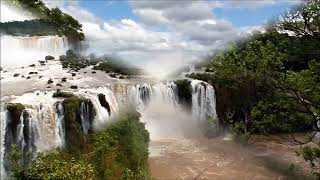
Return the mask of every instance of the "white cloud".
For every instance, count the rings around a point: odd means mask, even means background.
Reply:
[[[257,29],[262,29],[261,26],[253,27],[247,27],[239,29],[235,28],[232,23],[226,20],[217,18],[214,14],[214,8],[218,7],[223,8],[236,7],[241,8],[246,7],[248,8],[271,5],[277,1],[267,0],[263,2],[250,0],[230,1],[184,1],[180,0],[170,1],[128,1],[134,14],[140,18],[141,22],[137,22],[131,19],[104,21],[96,16],[91,12],[80,6],[77,1],[53,1],[47,0],[46,3],[51,7],[57,6],[77,19],[83,24],[83,29],[89,46],[88,53],[94,52],[100,54],[111,54],[148,68],[154,67],[155,69],[163,67],[162,71],[166,71],[172,67],[183,64],[207,54],[214,50],[223,48],[227,42],[249,34]],[[153,27],[166,28],[162,31],[153,31]],[[109,5],[107,1],[106,7]]]
[[[262,7],[270,6],[275,5],[273,4],[286,3],[292,5],[301,3],[302,0],[228,0],[224,1],[219,0],[215,1],[209,1],[212,8],[234,8],[251,9],[264,8]]]
[[[0,16],[1,22],[19,21],[30,20],[35,18],[30,14],[25,13],[22,11],[16,8],[14,8],[11,4],[11,6],[8,4],[4,2],[2,2],[0,3],[1,5],[1,14]]]

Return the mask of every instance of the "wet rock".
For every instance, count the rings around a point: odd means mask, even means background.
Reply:
[[[39,80],[40,79],[44,76],[39,76]]]
[[[57,85],[55,86],[62,87],[62,84],[58,83],[59,84],[55,84]]]
[[[177,87],[177,92],[178,96],[179,104],[185,105],[186,107],[191,108],[192,100],[192,93],[191,84],[190,86],[191,81],[187,79],[182,79],[184,80],[176,80],[175,83]]]
[[[46,61],[39,61],[39,62],[43,67],[45,65]]]
[[[47,83],[48,84],[52,84],[53,82],[54,81],[50,78]]]
[[[29,72],[29,74],[38,74],[38,72]]]
[[[56,58],[52,57],[54,56],[48,55],[46,57],[45,55],[45,60],[54,60]]]
[[[65,143],[66,149],[70,151],[78,149],[80,145],[84,143],[84,138],[83,133],[81,129],[81,125],[80,108],[82,101],[79,97],[73,96],[72,97],[66,98],[62,103],[64,111],[65,131]]]
[[[92,71],[92,74],[95,74],[96,72],[97,71]]]
[[[100,93],[99,95],[98,93],[98,98],[100,103],[102,107],[106,108],[109,114],[110,117],[111,111],[110,106],[108,102],[106,101],[105,96],[105,95]]]
[[[29,76],[25,79],[31,79],[31,77]]]
[[[67,77],[66,79],[65,77],[61,79],[62,82],[66,82],[67,81]]]
[[[116,74],[114,73],[113,73],[109,75],[110,77],[115,78],[116,78]]]
[[[74,85],[70,86],[71,89],[78,89],[78,86]]]
[[[10,115],[10,119],[7,123],[6,132],[6,136],[5,140],[9,140],[9,138],[7,136],[11,135],[13,142],[17,142],[18,132],[17,133],[18,128],[17,127],[20,123],[20,118],[21,114],[25,108],[21,103],[8,103],[7,105],[6,103],[6,108],[8,111]]]
[[[20,77],[25,78],[25,76],[23,75]]]
[[[4,70],[2,69],[4,68],[0,67],[0,71]]]
[[[76,76],[76,73],[72,73],[71,72],[72,76]]]
[[[124,76],[120,76],[119,79],[124,79],[125,77]]]
[[[86,73],[88,72],[84,72],[82,73]]]
[[[13,77],[17,77],[21,74],[16,73],[13,75]]]
[[[2,72],[4,72],[5,73],[9,71],[6,70]]]
[[[72,93],[64,92],[63,92],[59,89],[56,90],[58,91],[54,93],[52,97],[57,98],[59,97],[66,98],[74,96]]]
[[[30,67],[35,67],[36,65],[35,64],[31,64],[31,65],[28,66]]]

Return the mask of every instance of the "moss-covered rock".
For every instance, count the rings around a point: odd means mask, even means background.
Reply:
[[[110,117],[111,111],[110,106],[108,102],[106,101],[105,96],[105,95],[100,93],[99,95],[98,93],[98,98],[101,105],[102,106],[107,109],[107,110],[109,114]]]
[[[48,55],[46,57],[45,55],[45,60],[54,60],[56,58],[52,57],[54,56]]]
[[[17,128],[20,123],[20,117],[22,113],[25,108],[25,106],[20,103],[10,103],[6,104],[6,109],[8,110],[9,120],[8,122],[7,120],[6,132],[5,136],[6,136],[5,140],[8,141],[12,141],[10,142],[5,142],[5,144],[9,146],[9,149],[12,143],[16,143],[17,142],[18,132],[17,133],[18,128]]]
[[[6,103],[6,108],[9,112],[12,119],[13,117],[13,120],[19,119],[17,120],[20,121],[20,117],[21,113],[25,108],[24,105],[23,105],[20,103],[8,103],[7,105]]]
[[[74,85],[70,86],[71,89],[78,89],[78,86]]]
[[[80,98],[76,96],[71,96],[73,97],[66,98],[62,103],[64,110],[65,130],[65,142],[66,142],[65,146],[69,151],[75,150],[82,145],[85,141],[83,133],[81,129],[80,104],[84,101]]]
[[[179,100],[179,103],[188,107],[191,108],[192,100],[192,93],[191,84],[190,86],[191,81],[186,79],[182,79],[184,80],[176,80],[175,83],[177,87],[177,92]]]
[[[54,93],[52,97],[57,98],[59,97],[64,98],[68,98],[73,96],[75,96],[71,93],[66,92],[58,91]]]

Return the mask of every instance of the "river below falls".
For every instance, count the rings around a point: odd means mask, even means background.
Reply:
[[[293,142],[289,137],[283,136],[261,137],[255,137],[254,143],[250,145],[243,145],[230,140],[224,140],[219,138],[209,139],[204,137],[171,139],[162,139],[150,142],[150,156],[149,160],[152,176],[156,179],[172,180],[175,179],[208,179],[212,180],[215,179],[222,180],[226,179],[235,180],[249,180],[253,179],[262,180],[268,180],[272,179],[276,180],[289,179],[308,179],[305,175],[307,171],[307,165],[302,158],[298,157],[295,152],[300,146]],[[299,164],[300,167],[290,170],[292,164]]]

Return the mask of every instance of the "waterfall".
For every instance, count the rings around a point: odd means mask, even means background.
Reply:
[[[0,179],[3,175],[4,177],[6,174],[4,167],[4,160],[5,144],[5,137],[6,127],[7,121],[9,117],[8,111],[6,110],[1,112],[1,117],[0,128],[1,126],[0,138],[1,142],[0,147],[1,147],[0,152],[0,171],[1,175],[0,173]]]
[[[55,103],[56,110],[55,117],[56,126],[55,129],[56,138],[58,146],[64,147],[65,143],[65,133],[64,116],[64,111],[63,107],[62,102],[58,101],[60,102]]]
[[[36,153],[37,149],[37,144],[39,139],[39,135],[37,127],[37,125],[35,122],[34,110],[27,108],[22,111],[19,118],[15,118],[8,113],[6,111],[6,124],[4,144],[3,154],[1,154],[3,163],[4,169],[10,169],[9,160],[8,160],[11,148],[12,145],[15,144],[17,148],[17,151],[25,153],[27,152],[32,154]]]
[[[81,123],[83,132],[87,135],[90,128],[90,111],[88,103],[84,102],[81,103],[80,111]]]
[[[36,119],[34,115],[33,109],[28,109],[28,108],[24,110],[23,111],[21,115],[21,124],[23,124],[23,126],[21,128],[22,134],[19,135],[19,140],[22,141],[22,146],[21,150],[24,152],[30,152],[34,154],[36,152],[37,148],[37,143],[39,138],[39,134],[36,122],[35,121]]]
[[[142,113],[145,108],[150,104],[148,103],[154,103],[161,104],[172,105],[172,107],[176,108],[178,103],[177,102],[176,89],[176,85],[172,82],[168,82],[170,83],[159,83],[152,86],[147,84],[143,84],[133,85],[128,91],[129,97],[129,103],[130,105],[135,107],[138,112]]]
[[[216,105],[215,92],[213,87],[209,84],[202,81],[197,80],[193,80],[191,83],[192,91],[192,114],[193,118],[199,121],[203,122],[207,120],[208,118],[212,118],[213,122],[213,126],[218,126],[216,109]]]
[[[110,116],[108,109],[103,106],[102,105],[99,99],[99,94],[103,94],[106,102],[108,103],[111,112],[117,112],[118,108],[118,104],[116,99],[113,93],[109,87],[100,87],[96,89],[82,89],[78,92],[76,92],[76,94],[87,99],[90,99],[95,111],[94,123],[94,127],[96,128],[100,127],[107,122]]]
[[[152,93],[152,89],[150,85],[144,84],[139,85],[138,83],[138,85],[134,85],[130,88],[128,93],[129,95],[129,104],[137,109],[138,112],[144,111],[143,110],[150,100],[150,97]]]
[[[133,105],[142,115],[141,121],[145,122],[148,129],[151,133],[152,137],[179,137],[194,130],[196,126],[200,122],[206,122],[206,119],[210,117],[215,120],[217,119],[214,88],[207,83],[201,81],[193,80],[190,85],[192,96],[192,103],[191,112],[185,112],[179,105],[177,88],[175,82],[169,82],[152,84],[125,85],[126,92],[122,92],[128,102],[123,104]],[[27,93],[21,96],[13,97],[12,103],[23,103],[27,108],[23,110],[19,117],[12,118],[8,111],[1,111],[1,142],[3,145],[1,149],[1,173],[4,174],[4,169],[8,169],[6,163],[3,163],[10,148],[11,144],[17,144],[18,148],[21,152],[29,152],[33,153],[50,149],[56,147],[65,147],[65,128],[63,98],[52,98],[54,91],[36,91],[32,93]],[[79,116],[81,120],[81,127],[84,134],[90,133],[93,129],[97,129],[109,121],[110,117],[118,111],[119,107],[114,91],[109,85],[105,87],[81,89],[73,93],[83,99],[84,99],[79,106]],[[214,126],[218,126],[217,121],[215,121]]]
[[[1,36],[1,61],[2,65],[8,66],[17,65],[15,66],[28,65],[36,62],[39,60],[44,60],[44,56],[51,55],[57,58],[61,55],[65,54],[66,50],[70,49],[68,41],[66,37],[52,36],[35,36],[31,37],[9,36]]]

